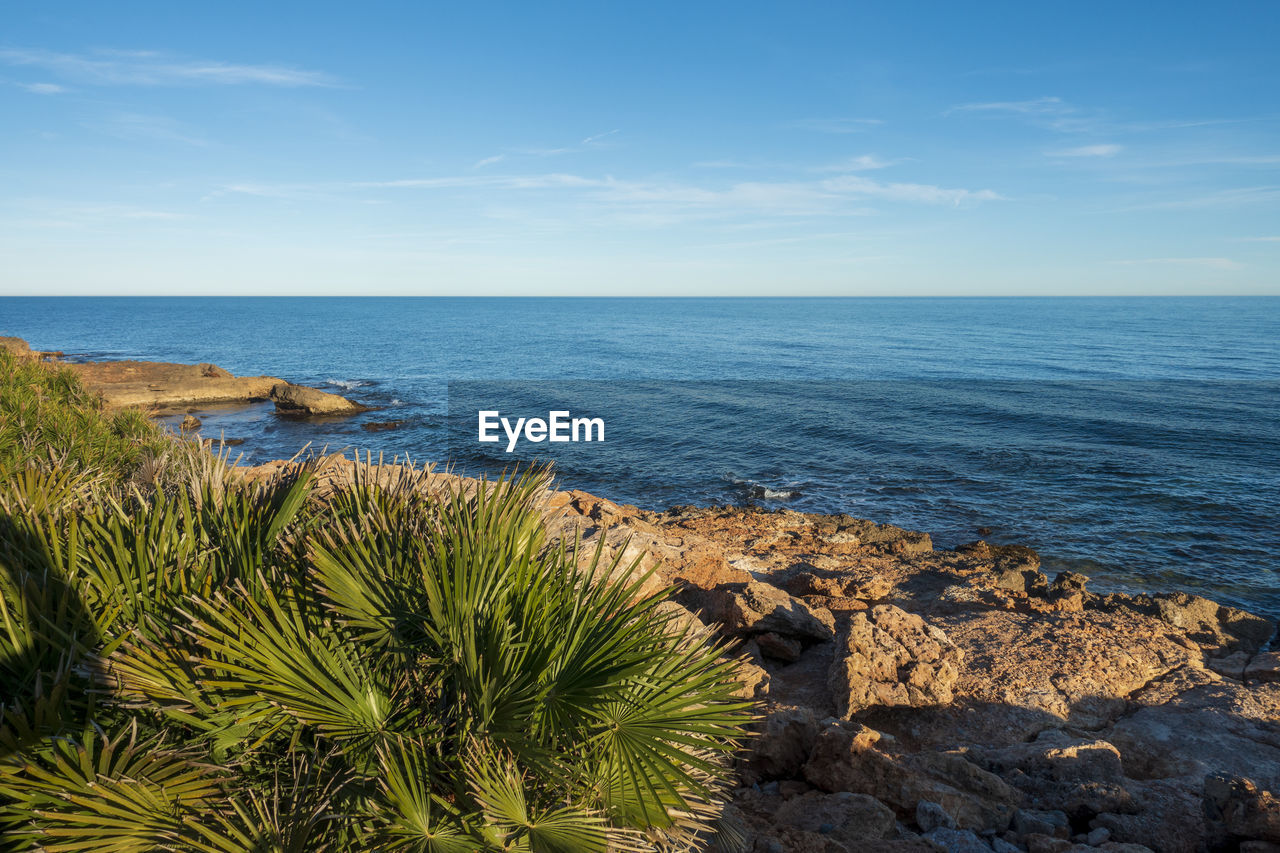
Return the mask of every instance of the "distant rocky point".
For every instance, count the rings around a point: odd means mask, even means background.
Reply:
[[[209,363],[190,364],[126,360],[93,362],[63,362],[64,366],[76,372],[87,388],[101,395],[107,406],[170,410],[209,404],[242,403],[274,401],[277,414],[294,417],[352,415],[370,409],[339,395],[296,384],[271,376],[237,377],[225,369]],[[22,338],[2,337],[0,347],[22,358],[57,358],[63,354],[34,351]]]

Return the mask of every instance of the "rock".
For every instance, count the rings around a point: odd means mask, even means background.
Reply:
[[[859,849],[857,845],[870,839],[886,839],[892,837],[896,827],[896,819],[893,811],[872,797],[862,794],[844,792],[826,793],[811,791],[786,801],[774,812],[777,823],[824,835],[852,850]]]
[[[923,834],[923,838],[944,853],[991,853],[992,849],[986,842],[972,831],[943,827],[938,827]]]
[[[802,708],[770,709],[761,725],[761,731],[751,744],[751,753],[747,762],[749,777],[743,780],[750,782],[771,779],[784,779],[800,775],[819,734],[819,724],[810,710]]]
[[[790,799],[805,793],[811,789],[811,786],[800,780],[789,779],[778,782],[778,793],[785,799]]]
[[[1068,840],[1038,833],[1034,833],[1021,838],[1029,853],[1074,853],[1077,846]]]
[[[200,429],[202,425],[200,419],[193,415],[189,414],[183,418],[180,424],[180,431],[184,433],[193,432]]]
[[[1067,815],[1061,811],[1046,811],[1026,809],[1019,809],[1014,813],[1012,825],[1015,831],[1019,834],[1024,836],[1038,834],[1054,838],[1065,839],[1070,836],[1070,823]]]
[[[234,377],[229,371],[215,365],[208,363],[200,363],[195,366],[201,376],[208,378],[212,378],[227,379]]]
[[[1145,845],[1162,853],[1202,853],[1207,849],[1219,849],[1223,840],[1210,830],[1205,818],[1202,796],[1180,781],[1129,782],[1133,810],[1125,814],[1106,812],[1099,814],[1088,822],[1090,830],[1105,828],[1111,833],[1111,843]]]
[[[401,420],[391,420],[389,421],[373,421],[362,424],[361,427],[364,431],[375,432],[388,431],[398,429],[404,425],[405,421]]]
[[[1086,834],[1085,843],[1094,847],[1098,847],[1110,840],[1111,835],[1109,830],[1104,827],[1099,827]]]
[[[1250,779],[1219,774],[1213,774],[1205,778],[1204,795],[1206,816],[1210,821],[1221,823],[1229,834],[1238,838],[1280,843],[1280,798],[1268,791],[1262,790]]]
[[[915,817],[916,823],[922,832],[926,833],[936,828],[955,829],[956,825],[955,819],[939,804],[928,800],[922,800],[916,805]]]
[[[1271,639],[1276,629],[1274,622],[1238,609],[1220,605],[1208,599],[1180,592],[1137,597],[1133,600],[1135,605],[1154,613],[1165,621],[1185,632],[1189,638],[1204,645],[1222,647],[1229,651],[1243,650],[1252,655]]]
[[[357,404],[338,395],[290,383],[278,383],[270,389],[269,398],[275,402],[277,413],[293,416],[338,415],[352,414],[367,411],[367,407]]]
[[[1267,787],[1280,783],[1280,684],[1264,683],[1249,687],[1227,680],[1192,688],[1178,695],[1175,700],[1143,707],[1118,722],[1106,738],[1120,750],[1125,776],[1137,779],[1189,778],[1197,784],[1208,773],[1220,773],[1259,780]]]
[[[1249,683],[1271,683],[1280,682],[1280,651],[1258,652],[1243,670],[1243,680]]]
[[[1022,853],[1022,849],[1008,841],[997,836],[989,838],[994,853]]]
[[[829,612],[811,607],[802,601],[771,585],[752,580],[742,588],[722,587],[706,594],[705,621],[721,623],[728,633],[739,635],[771,633],[813,642],[833,639],[834,633],[834,621]]]
[[[1057,575],[1049,589],[1048,597],[1059,610],[1067,612],[1080,612],[1089,601],[1090,595],[1086,590],[1087,577],[1079,573],[1064,571]]]
[[[1206,662],[1206,666],[1211,670],[1225,677],[1239,681],[1243,681],[1245,677],[1245,670],[1251,660],[1249,653],[1242,651],[1237,651],[1222,657],[1210,657]]]
[[[1000,779],[965,760],[962,756],[942,753],[888,754],[877,748],[883,740],[881,734],[859,724],[831,719],[819,734],[804,770],[805,779],[822,790],[865,793],[885,803],[903,817],[912,817],[920,800],[938,803],[964,829],[1001,831],[1007,827],[1019,795]]]
[[[864,709],[879,706],[920,706],[946,704],[952,700],[952,688],[957,678],[962,655],[941,630],[928,624],[920,617],[892,605],[878,605],[867,611],[853,614],[836,643],[836,656],[829,675],[829,684],[835,697],[837,715],[847,718]]]
[[[799,640],[772,632],[767,632],[756,636],[756,641],[762,653],[768,657],[787,662],[794,662],[798,660],[802,651],[802,646]]]

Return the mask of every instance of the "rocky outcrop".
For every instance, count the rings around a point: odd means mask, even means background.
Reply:
[[[209,363],[189,364],[127,361],[68,363],[64,366],[76,372],[87,388],[101,395],[107,406],[170,410],[210,404],[243,403],[273,400],[279,413],[294,416],[354,414],[368,409],[337,395],[293,384],[271,376],[235,377],[227,370]]]
[[[278,412],[290,416],[347,415],[367,411],[368,407],[358,404],[338,395],[291,383],[279,382],[270,389],[268,396],[275,404]]]
[[[922,618],[892,605],[878,605],[866,611],[852,614],[836,643],[836,656],[830,670],[829,685],[835,699],[837,715],[846,718],[864,709],[878,707],[941,705],[950,702],[962,654],[940,629],[925,622]]]
[[[1031,549],[978,543],[954,551],[934,549],[926,536],[850,518],[735,508],[644,511],[577,492],[548,493],[544,508],[552,541],[581,541],[650,574],[643,592],[676,586],[676,600],[664,605],[674,624],[719,631],[742,666],[742,697],[756,700],[761,719],[736,765],[739,784],[725,817],[745,833],[749,853],[907,853],[911,851],[1179,853],[1275,850],[1280,775],[1280,655],[1265,648],[1276,626],[1269,620],[1187,594],[1132,596],[1091,591],[1086,577],[1068,571],[1047,579]],[[320,488],[347,475],[351,462],[340,461],[320,479]]]

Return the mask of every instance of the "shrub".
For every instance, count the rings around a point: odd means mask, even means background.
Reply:
[[[87,472],[104,479],[120,479],[132,475],[146,458],[175,451],[164,430],[138,409],[106,410],[98,398],[86,389],[72,370],[18,357],[0,348],[0,473],[17,471],[33,465],[47,468],[54,465],[68,471]]]
[[[726,765],[749,720],[749,707],[737,698],[736,664],[703,637],[678,629],[661,611],[665,594],[645,595],[637,569],[547,539],[537,505],[546,479],[533,474],[489,484],[456,480],[442,489],[421,469],[356,466],[354,478],[323,501],[312,492],[314,461],[268,483],[250,485],[216,467],[191,475],[185,488],[105,499],[86,494],[79,474],[63,469],[29,470],[0,486],[0,692],[0,837],[15,848],[68,851],[677,850],[703,843],[715,819]],[[77,452],[88,461],[92,442],[77,442]]]

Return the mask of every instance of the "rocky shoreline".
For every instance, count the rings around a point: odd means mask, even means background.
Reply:
[[[758,736],[745,747],[727,819],[742,831],[753,853],[892,851],[1186,853],[1223,850],[1280,851],[1280,652],[1268,649],[1277,625],[1262,617],[1183,593],[1147,595],[1094,594],[1081,574],[1044,575],[1032,549],[977,542],[952,550],[935,549],[928,535],[850,517],[729,507],[645,511],[574,490],[548,493],[545,518],[553,536],[568,540],[581,534],[586,551],[603,538],[606,551],[657,569],[649,586],[675,586],[675,599],[665,605],[676,619],[731,639],[743,660],[744,694],[760,702]],[[350,478],[354,463],[335,455],[321,481]],[[277,462],[244,470],[248,477],[267,476],[289,463]]]
[[[725,822],[753,853],[859,853],[863,851],[1202,853],[1217,851],[1280,852],[1280,652],[1271,648],[1277,626],[1272,620],[1184,593],[1134,595],[1093,593],[1085,576],[1069,572],[1047,577],[1032,549],[978,541],[949,550],[935,548],[928,535],[850,517],[732,507],[645,511],[574,490],[548,492],[544,517],[553,537],[569,542],[581,535],[586,552],[602,541],[607,552],[654,570],[648,587],[676,590],[666,609],[675,620],[730,641],[742,662],[743,694],[759,704],[757,734],[743,749]],[[358,403],[271,377],[235,377],[213,365],[103,362],[67,364],[111,405],[172,409],[208,403],[272,400],[284,415],[344,414],[362,410]],[[354,463],[339,456],[328,458],[318,487],[353,476]],[[237,469],[248,478],[268,477],[292,462]],[[10,337],[0,346],[32,358],[49,357]]]
[[[101,395],[107,406],[140,408],[162,412],[180,410],[203,405],[237,403],[274,402],[277,414],[294,417],[343,416],[369,411],[368,407],[338,395],[268,376],[236,377],[223,368],[207,363],[193,365],[161,362],[125,360],[117,361],[80,362],[60,361],[60,365],[74,371],[88,389]],[[64,353],[34,351],[22,338],[0,337],[0,346],[21,357],[59,361]]]

